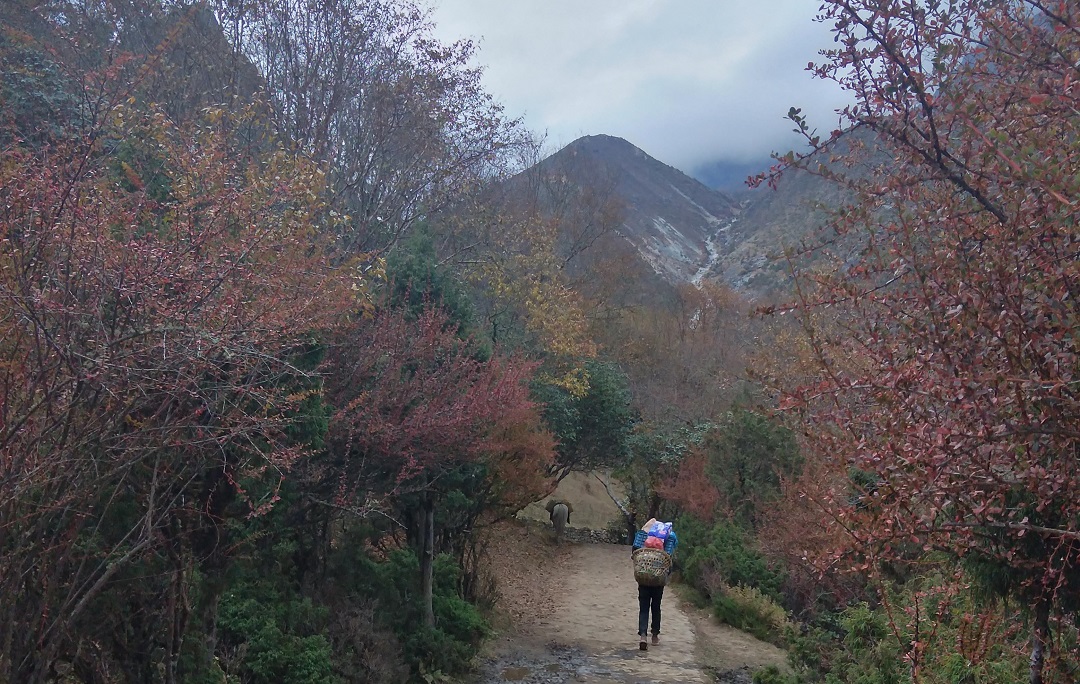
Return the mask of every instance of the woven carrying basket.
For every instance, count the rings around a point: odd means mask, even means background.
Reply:
[[[635,580],[640,584],[646,586],[664,586],[672,565],[671,556],[660,549],[641,548],[634,551],[632,555]]]

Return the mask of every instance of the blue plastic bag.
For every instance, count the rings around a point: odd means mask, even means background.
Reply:
[[[672,528],[672,523],[656,522],[649,531],[649,535],[657,537],[663,540],[666,540]]]

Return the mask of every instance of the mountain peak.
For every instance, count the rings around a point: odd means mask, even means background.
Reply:
[[[663,164],[635,145],[623,138],[604,134],[595,134],[578,138],[564,147],[559,153],[597,155],[611,159],[620,159],[627,160],[631,159],[648,160],[654,163]]]
[[[623,138],[604,134],[596,134],[583,136],[575,140],[565,147],[579,150],[581,148],[590,149],[620,149],[632,151],[643,154],[646,154],[639,148]]]
[[[657,273],[674,282],[693,281],[715,259],[716,249],[712,242],[722,227],[728,224],[738,210],[736,202],[722,193],[711,189],[681,171],[659,161],[625,139],[603,134],[580,137],[540,163],[543,168],[583,186],[607,182],[625,206],[625,219],[621,228],[622,236],[630,242]]]

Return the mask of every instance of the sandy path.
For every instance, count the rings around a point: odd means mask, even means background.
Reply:
[[[576,546],[567,568],[571,580],[555,612],[556,620],[550,625],[552,641],[570,646],[577,646],[595,656],[610,669],[613,681],[709,682],[696,663],[695,634],[689,618],[679,607],[678,597],[668,587],[662,604],[661,643],[645,652],[638,650],[637,628],[638,612],[637,589],[629,556],[629,547],[597,544]]]
[[[644,652],[637,650],[637,586],[634,582],[628,547],[603,544],[553,546],[545,532],[524,525],[509,528],[493,544],[493,569],[500,586],[500,608],[508,620],[491,649],[480,682],[487,684],[510,681],[540,684],[563,682],[609,682],[618,683],[661,682],[682,683],[715,681],[704,672],[744,671],[770,664],[783,665],[785,657],[781,650],[738,631],[717,624],[680,600],[675,586],[666,590],[662,608],[661,643]]]

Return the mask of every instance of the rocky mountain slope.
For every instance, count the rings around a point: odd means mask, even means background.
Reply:
[[[755,297],[768,297],[786,289],[790,280],[789,265],[784,256],[786,249],[798,250],[802,242],[810,237],[822,226],[826,216],[824,207],[835,205],[841,198],[839,191],[828,182],[803,171],[791,170],[779,180],[776,189],[761,187],[745,194],[743,210],[736,221],[727,226],[718,240],[718,258],[707,276],[726,283],[736,289]]]
[[[605,135],[582,137],[539,163],[540,170],[565,182],[591,187],[605,186],[621,203],[624,209],[620,235],[633,245],[643,261],[668,283],[697,282],[703,279],[719,280],[754,298],[767,298],[785,291],[789,284],[788,265],[783,257],[785,248],[796,248],[824,225],[825,207],[838,206],[846,195],[832,182],[802,171],[788,171],[780,180],[776,189],[763,188],[739,193],[737,198],[706,186],[682,172],[659,161],[623,139]],[[852,171],[856,174],[870,173],[865,169]]]
[[[796,265],[800,268],[845,262],[858,247],[851,238],[839,239],[834,235],[822,233],[829,211],[851,201],[852,195],[835,181],[802,170],[790,169],[777,181],[775,189],[762,187],[739,194],[744,207],[738,218],[724,233],[716,265],[708,275],[754,297],[786,296],[790,286],[789,264],[784,251],[789,250]],[[825,165],[832,171],[852,179],[867,179],[890,160],[871,131],[856,130],[850,132],[834,144],[831,154],[843,156],[851,164],[825,160]],[[823,240],[829,243],[828,254],[821,250],[805,252],[806,245],[819,245]]]
[[[672,282],[683,282],[699,278],[716,258],[713,238],[740,212],[737,202],[725,194],[713,190],[683,173],[655,159],[623,139],[605,135],[596,135],[580,138],[540,163],[540,171],[575,184],[604,185],[617,196],[624,208],[620,234],[635,247],[641,257],[658,274]]]

